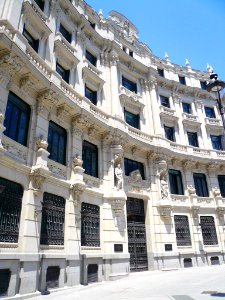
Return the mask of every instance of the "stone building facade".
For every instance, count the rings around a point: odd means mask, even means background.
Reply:
[[[188,61],[184,67],[171,63],[167,54],[164,60],[154,55],[147,45],[139,42],[137,28],[124,16],[112,10],[106,20],[101,11],[97,14],[88,4],[81,0],[1,0],[0,5],[0,221],[0,294],[9,296],[32,293],[52,288],[77,285],[97,281],[118,279],[128,275],[130,271],[153,270],[224,263],[225,157],[222,122],[216,105],[216,97],[205,89],[211,68],[204,72],[192,69]]]

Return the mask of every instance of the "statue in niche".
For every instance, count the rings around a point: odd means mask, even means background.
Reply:
[[[159,163],[159,167],[160,181],[161,195],[162,199],[167,198],[168,198],[168,186],[167,165],[166,161],[163,161]]]
[[[119,155],[115,155],[114,162],[114,168],[115,182],[115,186],[117,189],[118,190],[122,189],[123,185],[123,169],[121,167],[122,157]]]

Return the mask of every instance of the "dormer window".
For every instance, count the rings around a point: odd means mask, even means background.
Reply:
[[[44,10],[45,1],[43,0],[34,0],[38,6],[43,12]]]
[[[159,76],[164,77],[164,70],[159,68],[157,69]]]
[[[186,85],[186,80],[184,76],[182,76],[178,75],[179,79],[179,83],[183,85]]]
[[[86,51],[86,55],[85,55],[87,60],[93,65],[96,66],[97,62],[97,58],[91,53],[87,50]]]
[[[39,44],[39,40],[34,38],[26,29],[24,25],[23,34],[23,35],[27,40],[30,46],[37,52],[38,52]]]
[[[71,43],[72,37],[71,33],[61,24],[60,23],[59,31],[66,40],[70,43]]]
[[[135,93],[137,93],[137,84],[129,80],[123,76],[122,77],[122,86],[123,86],[127,89]]]

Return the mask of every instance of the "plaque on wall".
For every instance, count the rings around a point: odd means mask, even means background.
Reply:
[[[114,244],[114,252],[123,252],[123,244]]]
[[[172,251],[172,244],[165,244],[165,251]]]

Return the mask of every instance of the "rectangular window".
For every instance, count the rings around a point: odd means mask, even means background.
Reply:
[[[56,65],[56,71],[62,78],[62,79],[68,83],[69,83],[70,71],[71,70],[67,70],[64,68],[57,62]]]
[[[182,179],[181,172],[178,170],[176,170],[170,169],[168,173],[169,173],[170,192],[172,194],[184,195]]]
[[[207,185],[206,178],[205,174],[199,173],[194,173],[193,175],[195,187],[197,196],[204,197],[209,197],[209,194]]]
[[[137,93],[137,84],[129,80],[122,76],[122,86],[123,86],[129,90],[135,93]]]
[[[166,138],[171,141],[175,142],[176,141],[175,138],[174,127],[169,127],[164,125],[165,137]]]
[[[129,50],[129,54],[132,58],[133,56],[133,51]]]
[[[27,40],[30,46],[37,52],[38,52],[39,45],[39,41],[38,39],[34,39],[30,33],[26,30],[25,26],[24,25],[23,34],[23,35]]]
[[[49,158],[61,164],[66,165],[66,155],[67,137],[67,133],[65,129],[51,121],[49,122],[48,137],[48,152],[50,153]]]
[[[214,108],[210,107],[205,107],[205,114],[207,118],[216,118]]]
[[[225,198],[225,175],[218,175],[218,179],[220,191],[222,197]]]
[[[179,78],[179,83],[181,84],[186,85],[186,80],[184,76],[178,76]]]
[[[164,70],[162,69],[157,68],[159,69],[157,69],[159,76],[164,77]]]
[[[65,199],[62,197],[48,193],[45,192],[43,196],[42,209],[42,216],[41,229],[40,244],[47,245],[64,245],[64,230],[65,208]]]
[[[202,90],[206,90],[206,87],[207,85],[205,81],[200,81],[200,85]]]
[[[212,145],[213,149],[218,150],[223,150],[222,143],[222,136],[218,136],[210,135]]]
[[[43,0],[34,0],[41,10],[44,11],[44,7],[45,1]]]
[[[94,91],[89,88],[85,85],[85,97],[88,98],[95,106],[97,103],[97,91]]]
[[[140,118],[139,114],[134,114],[125,110],[124,111],[125,119],[126,123],[127,123],[131,126],[138,129],[140,128]]]
[[[81,246],[98,247],[100,247],[100,211],[99,206],[87,203],[82,202],[81,207]]]
[[[189,145],[196,147],[199,147],[198,140],[198,136],[196,132],[187,132],[188,139]]]
[[[177,246],[191,246],[191,240],[189,226],[188,217],[183,215],[174,215],[175,230],[176,234]]]
[[[126,158],[124,158],[125,174],[127,176],[129,176],[132,171],[139,170],[143,180],[145,179],[144,168],[144,167],[143,163],[139,162]]]
[[[70,43],[71,43],[72,37],[71,33],[60,23],[59,31],[66,40]]]
[[[169,98],[164,96],[160,95],[160,101],[162,106],[170,108],[170,105]]]
[[[184,113],[191,114],[191,105],[188,103],[186,103],[182,102],[182,106],[183,110]]]
[[[214,217],[210,216],[200,216],[200,223],[202,232],[203,240],[203,244],[206,245],[217,245],[218,243],[216,230],[214,221]]]
[[[5,114],[4,125],[6,129],[5,128],[4,134],[10,138],[21,144],[25,146],[27,145],[27,140],[29,124],[30,116],[30,106],[21,99],[18,96],[11,92],[9,92],[8,100]]]
[[[97,62],[97,58],[91,53],[87,50],[86,51],[86,55],[85,55],[87,60],[93,65],[96,66]]]
[[[91,176],[98,177],[98,147],[95,145],[86,141],[83,141],[82,155],[83,163],[83,168],[85,169],[85,173]]]

